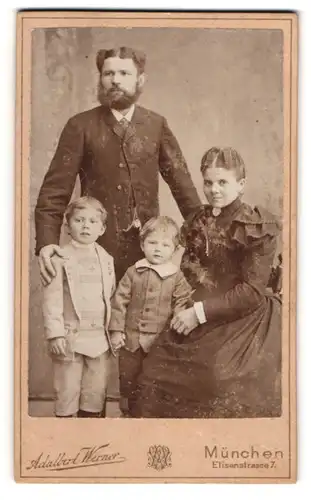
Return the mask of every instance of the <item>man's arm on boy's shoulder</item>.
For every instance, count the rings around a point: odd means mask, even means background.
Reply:
[[[191,298],[193,291],[182,272],[178,271],[176,278],[176,280],[172,298],[173,312],[174,315],[180,311],[192,306],[193,305],[193,301]]]
[[[131,299],[132,293],[133,271],[133,267],[128,269],[123,277],[120,281],[111,302],[111,318],[109,328],[110,332],[114,331],[123,332],[125,331],[125,322],[127,307]]]
[[[36,244],[36,255],[39,255],[40,249],[50,244],[58,245],[64,212],[70,200],[81,165],[84,149],[84,134],[81,120],[75,116],[68,120],[61,134],[57,148],[48,170],[44,178],[39,194],[35,210]]]

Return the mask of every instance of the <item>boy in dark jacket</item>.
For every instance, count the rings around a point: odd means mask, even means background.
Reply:
[[[170,217],[160,216],[150,219],[143,227],[140,234],[141,247],[145,257],[129,268],[120,282],[112,302],[112,312],[110,326],[111,340],[115,349],[122,348],[120,354],[120,391],[122,396],[128,399],[128,411],[130,416],[135,401],[137,386],[137,379],[142,367],[142,362],[157,338],[169,323],[174,314],[188,307],[192,291],[183,274],[177,266],[172,262],[172,258],[179,244],[179,230],[177,225]]]

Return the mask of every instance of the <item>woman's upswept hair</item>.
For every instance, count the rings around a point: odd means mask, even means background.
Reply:
[[[200,171],[201,169],[202,176],[208,168],[213,167],[218,168],[222,168],[235,171],[237,180],[245,179],[246,175],[246,171],[244,162],[240,154],[234,149],[230,147],[220,148],[216,147],[212,147],[202,156]]]

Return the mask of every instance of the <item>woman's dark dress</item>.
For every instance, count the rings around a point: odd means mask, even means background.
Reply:
[[[180,335],[169,329],[162,334],[145,360],[140,380],[140,388],[135,413],[136,417],[197,418],[273,417],[281,415],[281,304],[276,297],[267,295],[266,289],[273,262],[279,228],[276,219],[265,210],[248,206],[238,199],[223,209],[219,217],[213,217],[211,206],[205,206],[198,210],[183,227],[184,243],[186,247],[181,266],[186,277],[195,290],[193,297],[194,301],[203,301],[207,322],[197,327],[187,336]]]

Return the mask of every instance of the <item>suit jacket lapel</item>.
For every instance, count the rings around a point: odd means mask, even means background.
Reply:
[[[132,137],[137,134],[137,127],[139,127],[141,123],[144,123],[141,108],[136,105],[132,119],[127,128],[124,135],[124,128],[119,123],[114,116],[110,109],[106,108],[103,108],[103,114],[104,120],[106,124],[113,132],[116,135],[122,139],[123,137],[123,141],[126,142]]]
[[[81,320],[81,316],[79,308],[79,304],[78,300],[76,296],[76,292],[78,284],[77,282],[76,269],[77,268],[74,257],[73,256],[69,256],[65,261],[64,263],[64,267],[66,274],[68,284],[72,303],[79,320]]]
[[[101,274],[103,293],[103,297],[105,302],[106,310],[106,322],[108,323],[110,319],[110,300],[111,296],[112,280],[113,272],[112,263],[105,258],[104,257],[102,252],[102,248],[97,244],[95,244],[96,251],[98,256],[101,269]]]
[[[103,108],[102,106],[103,119],[105,123],[113,133],[121,138],[123,137],[124,133],[124,131],[122,127],[118,122],[114,116],[110,109],[103,106]]]
[[[138,131],[141,124],[145,124],[143,119],[142,112],[140,107],[136,106],[134,112],[132,119],[125,133],[124,139],[124,143],[130,140],[134,135],[138,136]]]

